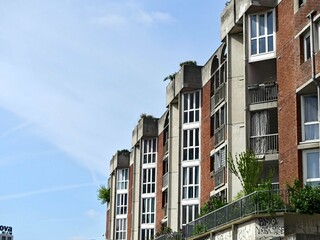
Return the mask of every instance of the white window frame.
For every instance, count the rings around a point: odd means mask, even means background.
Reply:
[[[193,166],[189,167],[183,167],[182,170],[182,198],[183,200],[194,199],[198,199],[200,195],[199,191],[200,191],[199,183],[200,181],[200,167],[198,166]],[[192,192],[191,196],[189,196],[191,190]],[[193,175],[190,177],[191,173]]]
[[[144,240],[148,240],[153,239],[155,234],[154,233],[154,228],[142,228],[141,231],[141,239]],[[145,231],[145,238],[143,238],[143,231]]]
[[[154,224],[156,220],[155,217],[156,206],[156,202],[154,197],[149,197],[151,198],[142,198],[141,209],[141,225],[146,224]],[[145,210],[143,207],[145,203]],[[153,209],[152,206],[152,201],[153,203]]]
[[[128,194],[126,193],[117,193],[116,204],[116,215],[127,215],[128,209]]]
[[[199,213],[200,209],[199,204],[186,204],[181,206],[181,220],[182,226],[184,226],[190,222],[194,221],[199,215]],[[186,211],[185,217],[184,214],[184,207]],[[191,219],[189,219],[189,215],[192,214]],[[191,210],[191,214],[190,212]]]
[[[305,99],[306,97],[315,96],[314,94],[312,95],[302,95],[301,98],[301,126],[302,132],[301,130],[302,136],[302,142],[308,142],[319,141],[319,137],[314,139],[306,139],[305,127],[310,125],[314,125],[318,124],[319,125],[319,121],[305,122]],[[318,126],[319,129],[320,126]]]
[[[127,223],[126,218],[117,218],[116,221],[115,226],[116,238],[114,239],[121,240],[126,240],[127,238]]]
[[[226,160],[227,158],[226,153],[227,155],[226,150],[226,146],[225,146],[221,148],[213,154],[214,162],[214,172],[216,172],[221,169],[221,168],[226,166]]]
[[[309,149],[311,150],[307,150],[303,151],[303,178],[304,184],[311,184],[311,185],[319,182],[320,185],[320,156],[319,149]],[[319,167],[318,172],[319,175],[318,178],[308,178],[308,171],[307,173],[308,167],[308,154],[314,154],[312,153],[317,153],[318,155],[318,163]]]
[[[276,57],[276,20],[275,13],[274,9],[266,11],[249,15],[249,21],[248,19],[249,25],[249,32],[248,30],[249,38],[248,36],[249,44],[249,59],[251,62],[274,58]],[[272,27],[273,29],[272,34],[268,34],[267,14],[271,12],[272,14]],[[254,15],[257,19],[255,25],[256,31],[256,35],[255,37],[251,37],[252,30],[251,21],[251,20]],[[259,34],[260,19],[259,17],[260,15],[264,15],[264,34],[262,35]],[[263,52],[259,53],[259,40],[264,38],[265,40],[265,52]],[[251,45],[252,40],[256,40],[256,45],[257,53],[253,54],[252,53],[252,43]],[[269,47],[268,40],[269,37],[272,37],[273,50],[268,50]]]
[[[156,163],[157,161],[157,139],[155,138],[151,138],[153,139],[147,139],[143,140],[143,153],[142,160],[143,164],[149,164]]]
[[[155,193],[156,189],[156,168],[143,168],[142,171],[142,194],[150,194]],[[151,190],[149,191],[148,192],[148,187]],[[144,190],[145,188],[145,192]]]
[[[199,122],[201,118],[200,114],[201,100],[201,96],[200,91],[193,91],[195,92],[191,92],[185,93],[183,95],[183,124],[186,124],[195,123]]]
[[[128,175],[129,173],[128,168],[124,168],[126,169],[118,169],[117,172],[117,190],[127,190],[128,188],[128,180],[129,176]]]
[[[298,6],[299,8],[303,6],[306,2],[306,0],[302,0],[300,4],[300,0],[296,0],[298,1]]]
[[[311,58],[311,44],[310,31],[307,32],[307,33],[303,35],[303,49],[304,57],[304,61],[306,61]],[[309,49],[310,49],[309,51],[307,50],[308,46],[309,44]],[[309,42],[308,43],[307,38],[309,38]]]
[[[198,128],[194,128],[190,129],[184,129],[183,132],[183,139],[182,156],[182,160],[185,161],[192,161],[199,160],[200,158],[200,129]],[[192,159],[191,157],[192,155]]]

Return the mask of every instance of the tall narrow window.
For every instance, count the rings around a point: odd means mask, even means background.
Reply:
[[[142,201],[142,224],[149,223],[154,223],[155,221],[155,198],[143,198]]]
[[[196,167],[187,167],[183,168],[183,188],[182,199],[191,199],[198,198],[199,196],[199,166],[194,166]]]
[[[143,143],[143,163],[146,164],[151,163],[155,163],[156,161],[157,146],[157,142],[156,139],[150,139],[148,140],[144,140]]]
[[[183,130],[183,160],[198,160],[199,158],[199,129],[198,128],[196,129]]]
[[[183,225],[188,224],[188,223],[193,221],[194,220],[198,217],[199,205],[195,204],[197,205],[183,205],[182,208],[182,223]]]
[[[127,195],[126,193],[124,194],[117,194],[117,215],[120,215],[127,214]]]
[[[200,115],[199,117],[200,111],[200,92],[198,91],[190,93],[185,93],[183,96],[183,102],[184,100],[183,109],[184,112],[183,117],[183,122],[186,123],[190,123],[199,122]]]
[[[143,194],[148,193],[155,193],[155,168],[145,168],[147,169],[143,169],[143,190],[142,192]]]
[[[312,150],[308,150],[303,152],[304,176],[304,182],[307,184],[315,186],[319,186],[320,184],[320,164],[319,153],[319,149],[316,149]]]
[[[117,190],[124,190],[128,188],[128,169],[119,169],[117,173]]]
[[[269,11],[264,13],[253,15],[250,16],[250,55],[252,56],[270,53],[274,52],[275,48],[275,42],[274,11]]]
[[[315,95],[310,95],[308,96],[303,96],[302,99],[302,109],[303,135],[303,140],[305,141],[319,139],[319,132],[318,111],[318,103],[317,96]]]
[[[116,239],[119,240],[125,240],[126,238],[126,219],[116,219]]]
[[[304,48],[304,61],[307,61],[311,56],[311,46],[310,37],[310,33],[307,33],[307,34],[303,36]]]

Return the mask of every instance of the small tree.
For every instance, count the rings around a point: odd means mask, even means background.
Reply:
[[[98,195],[97,197],[100,202],[101,200],[101,204],[109,203],[110,201],[110,189],[105,187],[106,186],[101,185],[98,190]]]
[[[262,162],[258,161],[255,155],[252,151],[247,150],[247,151],[241,153],[235,156],[235,158],[233,158],[230,154],[230,156],[227,161],[228,161],[229,170],[239,179],[244,191],[245,195],[249,194],[255,191],[256,188],[260,182],[261,175],[263,168]]]

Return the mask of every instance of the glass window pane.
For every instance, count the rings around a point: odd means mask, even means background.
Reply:
[[[199,92],[196,92],[196,108],[199,108],[200,104],[199,105],[200,99]]]
[[[270,34],[273,34],[273,12],[271,11],[272,12],[268,12],[267,15],[267,30],[268,32],[266,33]]]
[[[259,16],[259,36],[265,35],[265,15],[263,14]]]
[[[256,28],[257,24],[256,17],[255,15],[253,16],[251,16],[251,26],[250,24],[251,30],[251,38],[253,38],[257,36]]]
[[[259,38],[259,53],[265,53],[266,51],[266,39],[264,38]]]
[[[310,122],[317,121],[318,117],[317,97],[316,95],[312,96],[308,96],[304,97],[305,104],[304,108],[305,116],[305,122]]]
[[[190,102],[189,109],[194,109],[194,93],[190,93],[189,97],[190,96],[189,100],[190,98]]]
[[[252,55],[257,54],[257,39],[253,39],[252,41],[251,39],[251,53]]]
[[[184,97],[184,110],[187,110],[188,108],[188,94],[185,94]]]
[[[273,36],[269,36],[268,39],[268,52],[270,52],[274,51]]]
[[[318,178],[320,177],[319,170],[319,154],[318,152],[315,152],[311,153],[307,153],[307,177],[308,179],[313,178]]]

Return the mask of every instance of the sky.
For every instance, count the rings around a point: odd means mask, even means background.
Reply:
[[[168,83],[163,81],[165,77],[179,70],[179,63],[190,60],[194,61],[203,66],[220,44],[220,15],[225,6],[225,0],[44,0],[0,0],[0,185],[0,225],[12,226],[15,240],[104,240],[106,206],[97,201],[97,190],[99,186],[106,183],[109,172],[109,161],[117,150],[130,149],[132,131],[143,112],[159,118],[165,110],[165,88]]]

